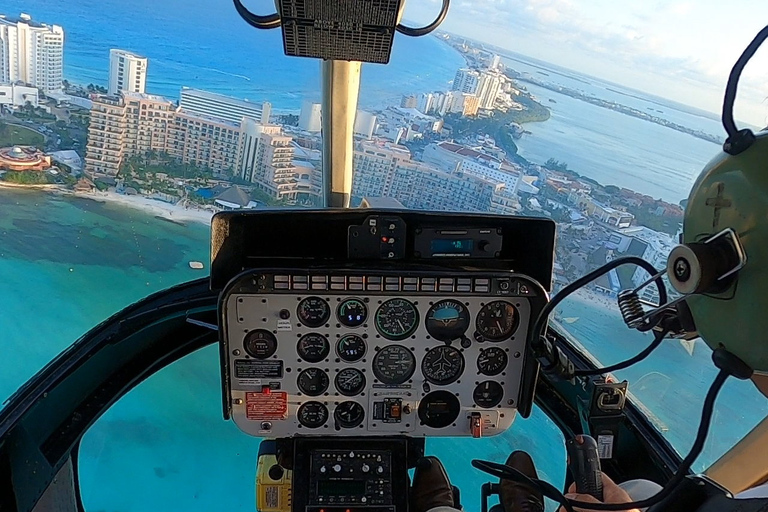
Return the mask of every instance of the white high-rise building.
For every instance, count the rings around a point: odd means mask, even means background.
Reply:
[[[477,90],[480,77],[479,72],[465,68],[463,68],[458,70],[453,81],[452,90],[470,94],[475,94]]]
[[[357,110],[353,130],[354,136],[363,138],[364,139],[371,139],[376,128],[377,122],[377,116],[369,112],[361,110]]]
[[[500,74],[496,72],[483,72],[480,77],[476,95],[479,99],[479,107],[485,109],[493,109],[498,93],[501,91],[502,79]]]
[[[489,69],[492,70],[497,71],[501,71],[501,59],[499,55],[498,54],[494,54],[490,62]]]
[[[417,106],[417,110],[425,114],[429,114],[433,109],[434,95],[431,93],[422,93],[419,98],[418,104]]]
[[[18,19],[0,15],[0,82],[10,83],[20,81],[48,92],[60,91],[62,87],[63,73],[63,54],[64,32],[61,26],[33,22],[29,15],[21,14]]]
[[[124,91],[128,92],[145,93],[146,76],[148,61],[146,57],[140,56],[124,50],[114,49],[110,49],[110,56],[109,81],[108,93],[112,95],[116,95]]]
[[[321,103],[313,103],[309,101],[304,101],[299,116],[298,125],[300,129],[308,132],[315,133],[321,131]]]
[[[240,124],[245,116],[259,123],[267,124],[271,113],[271,102],[255,103],[219,94],[191,88],[183,87],[180,96],[180,108],[192,113],[209,116]]]

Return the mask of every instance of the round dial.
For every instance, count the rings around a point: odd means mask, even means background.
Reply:
[[[331,312],[330,307],[326,301],[319,297],[307,297],[299,302],[297,309],[297,315],[303,325],[314,328],[322,326],[328,321]]]
[[[511,304],[505,301],[495,301],[489,303],[482,307],[477,316],[476,321],[476,326],[479,333],[486,339],[490,341],[501,341],[510,337],[514,332],[518,324],[518,316],[517,309]]]
[[[364,302],[353,298],[342,301],[338,308],[337,313],[338,319],[340,323],[348,327],[357,327],[363,324],[367,318],[367,308]]]
[[[481,383],[476,386],[473,393],[473,400],[479,407],[490,408],[497,406],[502,400],[504,395],[504,391],[501,385],[497,382],[488,380]]]
[[[416,359],[412,352],[407,348],[397,345],[388,345],[378,351],[373,361],[373,372],[377,379],[384,384],[393,385],[401,384],[408,380],[414,373],[416,364]]]
[[[430,382],[437,385],[447,385],[456,381],[461,375],[464,369],[464,359],[462,353],[457,349],[453,347],[444,345],[433,348],[427,352],[422,361],[421,368],[425,378]]]
[[[297,354],[304,360],[312,363],[316,363],[321,361],[327,357],[330,351],[330,346],[326,337],[317,333],[309,333],[300,338],[297,345]]]
[[[306,395],[311,396],[318,396],[326,392],[329,386],[329,378],[325,371],[318,368],[309,368],[302,371],[297,378],[297,385],[300,391]]]
[[[303,404],[298,408],[297,415],[299,422],[304,426],[308,428],[318,428],[325,424],[329,416],[328,408],[322,403],[315,401],[311,401]]]
[[[335,386],[339,393],[346,396],[353,396],[357,395],[363,391],[366,384],[366,380],[364,375],[360,370],[353,368],[345,368],[338,373],[335,379]]]
[[[349,334],[344,336],[338,341],[336,349],[339,358],[346,362],[355,362],[360,360],[366,354],[366,344],[363,338],[357,335]]]
[[[381,335],[388,339],[396,341],[405,339],[413,333],[418,326],[419,320],[418,312],[414,304],[407,300],[403,299],[391,299],[384,302],[377,310],[375,316],[375,324],[376,328]]]
[[[454,394],[444,390],[438,390],[430,393],[421,400],[418,407],[418,416],[421,422],[425,425],[432,428],[444,428],[454,423],[459,417],[461,410],[461,404],[458,398]]]
[[[507,353],[503,349],[496,347],[491,347],[480,351],[477,361],[478,370],[483,374],[489,376],[494,376],[500,374],[507,365],[508,359]]]
[[[365,416],[365,411],[362,405],[353,401],[346,401],[337,406],[334,412],[334,418],[338,427],[345,428],[354,428],[361,424]]]
[[[466,331],[470,323],[470,317],[468,309],[460,301],[448,299],[437,302],[428,311],[426,317],[426,326],[427,330],[432,337],[441,341],[450,341],[461,337]]]
[[[249,356],[258,359],[265,359],[273,355],[277,349],[277,340],[272,332],[262,329],[247,332],[243,342],[244,349]]]

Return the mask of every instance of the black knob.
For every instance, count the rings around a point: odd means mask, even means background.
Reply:
[[[291,314],[289,310],[287,309],[281,309],[279,313],[279,317],[284,320],[285,320],[289,319]]]
[[[283,468],[276,464],[270,467],[268,471],[269,478],[276,481],[281,479],[283,475]]]
[[[478,250],[483,251],[483,252],[487,251],[490,245],[490,242],[486,240],[482,240],[478,242]]]

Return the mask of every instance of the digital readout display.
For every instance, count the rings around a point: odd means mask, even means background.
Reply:
[[[365,495],[366,486],[366,482],[361,480],[322,480],[318,482],[318,495],[323,496],[360,496]]]
[[[433,239],[431,242],[431,250],[432,254],[462,254],[469,253],[473,250],[474,243],[474,239]]]

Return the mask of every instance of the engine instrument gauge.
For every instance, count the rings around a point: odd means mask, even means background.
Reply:
[[[363,358],[366,352],[366,343],[364,339],[357,335],[351,334],[347,334],[340,339],[337,344],[336,351],[339,358],[346,362],[356,362]]]
[[[297,416],[300,424],[308,428],[319,428],[327,422],[329,415],[329,411],[325,405],[316,401],[311,401],[303,404],[297,409]]]
[[[444,390],[439,390],[431,392],[420,401],[418,409],[418,416],[421,422],[425,425],[432,428],[444,428],[450,425],[458,419],[461,411],[461,404],[458,398],[451,392]]]
[[[297,315],[303,325],[314,328],[324,325],[330,317],[331,310],[329,305],[324,299],[314,296],[305,298],[299,302],[297,309]]]
[[[416,361],[414,354],[408,348],[398,345],[388,345],[379,350],[373,360],[373,371],[375,376],[381,383],[389,385],[398,385],[403,383],[409,379],[415,371]]]
[[[302,393],[309,396],[318,396],[326,392],[329,386],[329,378],[326,372],[318,368],[309,368],[302,371],[297,378],[297,386]]]
[[[338,427],[345,428],[354,428],[361,424],[365,416],[365,411],[362,405],[353,401],[346,401],[337,406],[334,411],[334,418]]]
[[[341,302],[337,310],[338,319],[340,323],[348,327],[357,327],[363,324],[367,319],[367,308],[364,302],[358,299],[350,298]]]
[[[432,337],[441,341],[450,341],[461,337],[466,331],[470,324],[470,317],[469,312],[465,305],[457,300],[448,299],[442,300],[432,305],[427,313],[425,322],[427,330]]]
[[[501,385],[497,382],[491,380],[482,382],[476,386],[473,392],[473,400],[479,407],[486,408],[491,408],[497,406],[502,400],[504,395],[504,391]]]
[[[423,358],[421,368],[425,378],[430,382],[437,385],[447,385],[456,381],[461,375],[464,369],[465,364],[463,355],[459,350],[451,346],[443,345],[430,349]]]
[[[477,361],[478,372],[488,376],[494,376],[500,374],[506,366],[508,362],[508,357],[506,352],[502,349],[498,347],[491,347],[480,351]]]
[[[375,316],[375,325],[378,332],[384,337],[390,340],[396,341],[405,339],[415,331],[419,323],[419,317],[418,312],[414,304],[409,301],[404,299],[397,298],[388,300],[381,304],[377,310]]]
[[[486,339],[490,341],[501,341],[510,337],[514,332],[518,324],[518,313],[516,307],[505,301],[493,301],[483,306],[479,312],[476,319],[476,327],[478,332]]]
[[[360,370],[353,368],[345,368],[339,372],[336,376],[334,384],[339,393],[346,396],[353,396],[357,395],[363,391],[366,384],[366,380],[364,375]]]
[[[327,357],[330,351],[330,346],[326,337],[317,333],[308,333],[300,338],[297,344],[297,352],[300,357],[307,362],[316,363],[321,361]]]
[[[245,337],[243,343],[243,347],[247,354],[256,359],[265,359],[272,356],[277,351],[277,340],[275,336],[272,332],[263,329],[259,329],[248,332]]]

